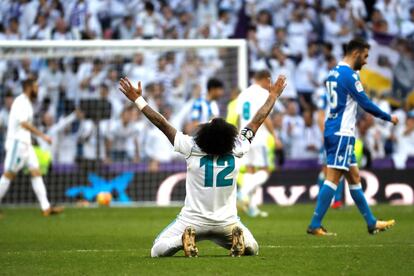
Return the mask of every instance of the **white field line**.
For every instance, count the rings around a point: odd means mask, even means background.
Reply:
[[[333,248],[331,249],[342,248],[376,248],[399,247],[414,247],[414,244],[379,244],[357,245],[341,244],[339,245],[262,245],[258,247],[261,248],[284,249],[326,249]],[[10,251],[0,251],[0,254],[13,255],[26,254],[31,253],[38,254],[61,253],[70,253],[68,254],[77,253],[106,253],[129,252],[136,252],[141,251],[138,249],[71,249],[67,250],[32,250]]]

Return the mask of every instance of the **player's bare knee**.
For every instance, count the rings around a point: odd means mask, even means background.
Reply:
[[[5,171],[3,175],[5,175],[3,176],[10,180],[13,180],[15,177],[16,176],[15,173],[8,171],[6,173]]]
[[[41,173],[39,169],[31,169],[30,172],[32,177],[37,177],[41,176]]]
[[[246,246],[245,253],[246,256],[253,256],[258,255],[259,251],[259,246],[257,242],[255,241],[252,242]]]

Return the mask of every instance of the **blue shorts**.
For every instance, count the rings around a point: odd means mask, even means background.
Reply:
[[[327,160],[326,165],[330,168],[334,168],[348,171],[350,166],[356,166],[357,164],[355,155],[354,150],[355,141],[355,137],[349,136],[332,135],[330,136],[326,136],[324,140],[324,144],[326,152]]]

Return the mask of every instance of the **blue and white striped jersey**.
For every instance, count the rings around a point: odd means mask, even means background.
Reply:
[[[211,119],[219,116],[219,111],[217,103],[214,101],[210,101],[210,102],[203,98],[198,98],[194,103],[192,107],[191,114],[191,120],[193,121],[197,121],[200,123],[205,123],[210,121]]]
[[[333,134],[347,136],[355,136],[356,119],[357,109],[358,105],[366,111],[377,117],[387,121],[391,121],[391,116],[380,109],[369,99],[365,93],[358,74],[350,66],[344,62],[339,62],[337,66],[329,72],[328,78],[326,82],[326,86],[328,91],[329,105],[329,112],[325,124],[325,137]]]

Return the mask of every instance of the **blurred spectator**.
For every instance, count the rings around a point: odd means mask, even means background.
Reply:
[[[375,10],[376,9],[383,15],[385,20],[386,20],[388,27],[388,33],[394,35],[398,34],[399,30],[398,26],[400,19],[401,8],[398,0],[377,0],[374,6]]]
[[[229,14],[227,10],[220,10],[219,13],[218,17],[218,21],[212,23],[211,34],[211,38],[223,39],[224,38],[230,38],[234,33],[234,26],[231,24]]]
[[[302,159],[300,158],[309,159],[315,159],[318,157],[323,140],[321,131],[318,125],[314,121],[313,111],[308,109],[303,112],[303,119],[304,125],[300,126],[303,123],[299,120],[296,122],[299,124],[296,129],[298,132],[292,131],[290,136],[291,142],[291,147],[290,158],[295,159]]]
[[[292,17],[290,22],[287,27],[287,35],[290,47],[291,53],[293,55],[299,55],[306,56],[306,50],[308,41],[308,37],[311,32],[312,34],[312,26],[303,10],[297,9],[292,11]]]
[[[404,125],[400,125],[395,133],[396,144],[396,148],[393,157],[394,164],[397,169],[404,169],[406,166],[406,162],[407,158],[414,155],[414,110],[412,110],[407,113],[407,117],[406,121]]]
[[[295,76],[296,87],[298,94],[300,106],[305,109],[310,107],[312,100],[312,95],[316,88],[318,84],[317,79],[318,65],[317,50],[318,52],[317,44],[313,42],[310,42],[307,47],[307,54],[303,57],[302,61],[298,64]]]
[[[295,144],[302,139],[303,139],[304,121],[303,117],[299,115],[298,105],[295,100],[289,100],[287,103],[286,113],[282,120],[281,136],[282,142],[284,146],[285,152],[288,158],[292,157],[292,154],[296,154],[294,147],[298,145]]]
[[[109,147],[110,151],[111,160],[115,162],[121,162],[130,161],[139,162],[140,160],[139,134],[133,120],[134,120],[133,113],[134,106],[127,106],[122,112],[119,119],[115,119],[113,123],[111,124],[108,138],[110,145]],[[128,144],[132,144],[135,150],[132,160],[128,154]]]
[[[209,25],[217,21],[217,17],[218,13],[216,2],[215,0],[199,0],[197,4],[196,13],[197,27],[201,27],[207,25]]]
[[[67,27],[66,23],[62,17],[58,18],[56,20],[55,28],[53,29],[52,30],[52,39],[55,40],[70,40],[75,38],[71,30]]]
[[[47,40],[51,39],[51,30],[49,26],[47,24],[47,19],[45,15],[43,14],[38,14],[38,15],[35,21],[35,25],[33,25],[30,29],[28,38],[30,39],[41,40]]]
[[[14,98],[13,94],[11,92],[7,92],[4,96],[2,108],[1,106],[0,111],[0,146],[1,144],[0,153],[0,157],[4,159],[4,149],[5,135],[7,131],[8,122],[11,106],[13,102]]]
[[[287,79],[294,79],[295,75],[295,66],[293,62],[289,59],[287,57],[281,49],[277,47],[273,47],[272,52],[272,57],[269,61],[270,71],[271,71],[272,79],[276,79],[278,75],[285,75]],[[297,93],[296,89],[295,82],[288,82],[281,97],[282,98],[290,98],[294,99],[297,98]]]
[[[149,39],[161,36],[162,24],[162,18],[160,14],[156,12],[153,4],[149,1],[146,1],[144,11],[138,14],[137,19],[137,30],[136,34],[137,36],[145,39]]]
[[[327,15],[323,19],[323,23],[325,28],[324,33],[324,40],[332,44],[333,46],[333,53],[337,59],[340,59],[343,51],[342,45],[345,42],[343,38],[349,38],[351,31],[347,25],[341,25],[341,22],[339,20],[336,7],[330,7],[327,11]]]
[[[11,18],[9,22],[9,25],[6,31],[6,39],[9,40],[18,40],[23,38],[22,34],[19,31],[19,22],[18,18]]]
[[[167,138],[159,129],[154,126],[150,126],[146,134],[145,141],[146,141],[144,145],[146,154],[149,159],[149,163],[148,167],[149,171],[155,172],[159,170],[159,164],[163,162],[170,162],[174,157],[174,151],[172,146],[169,142]],[[164,106],[159,108],[162,115],[168,120],[170,119],[172,109],[168,106]]]
[[[124,17],[119,27],[118,28],[118,35],[119,39],[132,39],[134,38],[137,31],[137,29],[133,21],[133,17],[129,15],[128,15]]]
[[[258,42],[258,46],[260,50],[261,51],[267,55],[270,54],[271,49],[273,44],[275,41],[275,35],[274,30],[272,24],[272,19],[271,15],[268,11],[264,10],[262,10],[258,13],[257,20],[257,27],[256,31],[257,31],[256,35]]]
[[[414,39],[414,6],[410,8],[410,17],[402,22],[401,27],[401,33],[402,37],[407,38]]]

